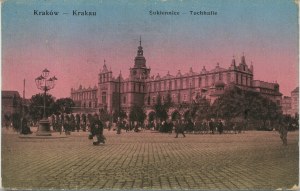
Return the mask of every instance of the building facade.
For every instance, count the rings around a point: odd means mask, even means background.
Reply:
[[[233,85],[242,89],[260,92],[261,95],[268,97],[277,103],[280,103],[282,95],[279,90],[279,85],[275,83],[264,82],[259,80],[254,80],[254,69],[252,63],[249,67],[243,54],[239,63],[233,58],[231,64],[226,68],[221,67],[218,62],[213,70],[207,70],[204,65],[201,71],[194,71],[191,67],[187,73],[182,73],[180,69],[174,76],[168,72],[166,75],[155,74],[157,75],[151,75],[151,69],[147,67],[142,45],[140,39],[136,57],[135,56],[133,67],[129,68],[130,74],[126,79],[120,74],[114,77],[112,71],[108,69],[105,62],[98,76],[98,86],[91,89],[85,89],[80,86],[79,89],[71,89],[71,97],[76,103],[82,107],[86,107],[90,97],[84,97],[83,94],[94,95],[92,107],[93,105],[96,111],[102,108],[107,108],[110,113],[116,111],[121,108],[128,112],[133,105],[145,106],[147,112],[151,111],[152,107],[155,103],[159,94],[162,98],[162,102],[166,98],[168,94],[172,97],[172,102],[176,104],[185,103],[190,103],[196,95],[205,96],[212,104],[219,96],[223,94],[226,87]]]
[[[291,110],[292,116],[294,116],[298,114],[299,112],[299,87],[295,88],[291,93]]]
[[[284,115],[292,115],[292,101],[291,97],[287,96],[285,96],[282,98],[281,105],[282,111]]]
[[[2,91],[2,105],[1,103],[2,109],[2,119],[4,119],[8,117],[11,117],[13,113],[20,112],[20,105],[22,101],[22,99],[18,91]]]

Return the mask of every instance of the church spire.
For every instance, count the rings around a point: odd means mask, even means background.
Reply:
[[[146,60],[144,56],[143,55],[143,47],[141,45],[142,39],[141,41],[141,36],[140,36],[138,49],[137,52],[137,56],[135,58],[135,63],[134,67],[138,68],[142,67],[146,67]]]
[[[141,37],[140,35],[139,45],[137,53],[137,56],[143,56],[143,47],[141,45]]]
[[[235,58],[234,54],[233,57],[232,61],[231,66],[235,66],[234,67],[236,66]]]
[[[246,64],[244,52],[243,53],[243,54],[241,58],[241,64]]]
[[[140,43],[140,47],[141,45],[141,34],[140,37],[140,42],[139,40]]]

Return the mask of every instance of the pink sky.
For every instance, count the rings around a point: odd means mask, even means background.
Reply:
[[[2,24],[2,90],[17,90],[21,95],[23,90],[23,79],[26,79],[26,99],[39,92],[35,85],[34,79],[39,76],[44,67],[51,71],[50,76],[55,75],[58,79],[56,86],[50,93],[57,98],[70,96],[70,88],[77,88],[81,84],[86,87],[97,85],[99,71],[102,67],[104,58],[116,77],[122,69],[122,76],[127,78],[129,69],[132,65],[136,52],[140,35],[142,36],[142,44],[147,62],[147,66],[151,68],[151,75],[165,75],[168,71],[175,75],[179,69],[183,73],[188,72],[191,66],[196,73],[200,71],[204,65],[208,69],[213,69],[218,61],[223,68],[228,68],[234,55],[238,63],[243,52],[245,53],[247,63],[253,62],[254,70],[254,79],[270,82],[277,81],[280,85],[280,91],[285,95],[289,96],[291,91],[298,86],[298,7],[291,1],[284,2],[279,0],[253,1],[235,1],[234,6],[231,2],[219,1],[175,1],[139,3],[135,4],[117,1],[104,1],[100,3],[70,3],[70,1],[54,1],[50,3],[42,1],[32,1],[24,3],[13,0],[7,2],[3,5]],[[71,13],[73,9],[85,9],[98,12],[96,17],[74,17],[70,15],[61,15],[54,17],[33,16],[34,9],[50,9]],[[149,16],[148,10],[177,10],[181,13],[186,13],[176,17],[172,16]],[[218,16],[192,16],[188,14],[190,9],[198,9],[213,10],[218,12]]]

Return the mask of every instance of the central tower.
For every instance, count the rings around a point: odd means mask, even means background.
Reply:
[[[130,75],[131,79],[147,79],[149,77],[150,73],[150,69],[146,67],[146,60],[143,54],[143,48],[141,44],[141,38],[140,36],[139,47],[138,45],[137,55],[134,60],[134,67],[132,68],[130,68]]]

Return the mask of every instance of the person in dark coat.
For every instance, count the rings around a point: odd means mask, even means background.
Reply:
[[[281,118],[278,123],[278,131],[280,135],[280,137],[282,141],[284,146],[287,146],[287,137],[288,131],[287,124],[285,124],[282,120]]]
[[[117,134],[121,134],[121,129],[123,128],[123,124],[120,118],[118,118],[117,125]]]
[[[26,118],[23,118],[22,121],[22,125],[21,134],[27,135],[25,134],[32,134],[32,133],[28,125],[28,122]]]
[[[218,125],[218,130],[221,135],[223,132],[223,128],[224,128],[223,124],[221,120],[219,120]]]
[[[181,120],[177,120],[175,123],[175,127],[176,137],[174,138],[178,138],[178,135],[179,133],[183,135],[183,137],[185,137],[184,130],[184,125]]]
[[[209,127],[212,134],[214,134],[214,130],[215,126],[214,128],[214,123],[211,119],[209,122]]]
[[[171,120],[167,120],[168,131],[171,135],[173,130],[174,125],[172,121]]]
[[[96,141],[93,142],[93,145],[99,145],[101,143],[105,144],[105,139],[106,139],[103,134],[103,124],[100,119],[95,119],[93,123],[91,124],[91,128],[92,136],[95,137],[96,137]]]

